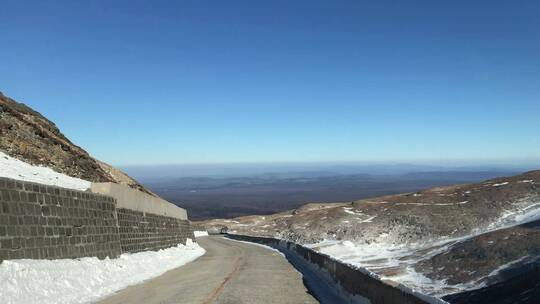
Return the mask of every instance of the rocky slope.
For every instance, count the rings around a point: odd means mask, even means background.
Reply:
[[[282,238],[302,243],[313,243],[325,240],[352,240],[356,242],[369,244],[384,239],[390,244],[419,243],[441,236],[458,237],[467,235],[474,231],[488,230],[497,225],[501,225],[530,209],[535,210],[540,204],[540,171],[533,171],[517,176],[490,180],[482,183],[435,188],[412,193],[380,197],[344,203],[308,204],[294,210],[267,216],[248,216],[231,219],[218,219],[202,222],[211,229],[226,227],[231,231]]]
[[[381,197],[350,202],[327,204],[309,204],[294,210],[267,216],[253,216],[213,220],[202,222],[209,230],[214,232],[224,228],[233,233],[281,238],[304,244],[349,263],[365,267],[377,273],[383,278],[398,281],[428,294],[440,296],[487,286],[501,281],[508,269],[515,269],[538,262],[540,255],[540,235],[537,222],[540,218],[540,171],[532,171],[517,176],[493,179],[481,183],[435,188],[417,192]]]
[[[58,172],[74,177],[94,182],[112,182],[124,184],[143,191],[148,192],[144,187],[122,172],[105,163],[99,161],[93,158],[84,150],[74,144],[62,134],[55,124],[36,111],[25,105],[5,96],[0,91],[0,150],[10,156],[31,164],[46,166]]]

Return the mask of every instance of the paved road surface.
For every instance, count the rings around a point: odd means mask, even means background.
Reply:
[[[309,303],[319,303],[308,292],[302,281],[302,275],[295,270],[280,253],[256,245],[227,240],[217,236],[197,238],[200,245],[207,250],[206,254],[193,262],[168,272],[161,276],[141,284],[129,287],[98,303],[101,304],[115,304],[138,303],[151,304],[190,303],[205,304],[209,303],[232,304],[288,303],[292,304]]]

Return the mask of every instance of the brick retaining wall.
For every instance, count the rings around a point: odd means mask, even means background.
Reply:
[[[157,250],[163,248],[170,247],[180,243],[185,243],[188,237],[194,239],[190,230],[190,225],[188,221],[174,218],[157,215],[121,208],[117,209],[121,248],[123,252],[136,252],[148,250]]]
[[[118,256],[120,252],[120,246],[115,217],[114,199],[104,196],[43,185],[0,178],[0,260],[24,258],[39,259],[74,258],[89,256],[97,256],[101,258],[108,256]]]
[[[136,252],[144,250],[154,250],[174,246],[179,243],[185,243],[187,237],[193,238],[188,220],[184,220],[123,209],[117,209],[115,198],[103,195],[5,178],[0,178],[0,262],[5,259],[45,259],[76,258],[90,256],[114,258],[124,252]]]

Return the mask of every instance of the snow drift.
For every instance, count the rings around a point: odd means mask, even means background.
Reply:
[[[0,151],[0,177],[5,177],[25,181],[32,182],[78,190],[86,190],[92,186],[90,182],[82,179],[71,177],[67,175],[53,171],[53,170],[47,167],[35,166],[11,157]]]
[[[169,270],[179,267],[196,259],[204,254],[205,250],[188,238],[187,244],[156,251],[122,254],[119,258],[99,260],[95,257],[76,259],[42,260],[4,260],[0,266],[0,298],[4,304],[33,303],[89,303],[109,295],[128,286],[133,285],[158,276]]]

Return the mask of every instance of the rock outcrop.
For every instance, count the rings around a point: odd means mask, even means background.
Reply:
[[[11,156],[31,164],[46,166],[60,173],[94,182],[113,182],[122,184],[150,193],[141,185],[124,173],[103,162],[96,160],[80,147],[74,144],[62,134],[55,124],[33,109],[0,93],[0,150]]]

